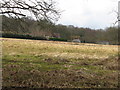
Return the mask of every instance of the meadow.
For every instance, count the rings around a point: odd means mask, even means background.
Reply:
[[[1,38],[2,46],[2,66],[3,74],[2,72],[3,78],[3,83],[2,83],[4,87],[9,86],[21,87],[42,88],[117,88],[118,86],[118,47],[120,46],[114,45],[106,45],[94,44],[82,43],[64,42],[36,40],[15,39],[9,38]]]

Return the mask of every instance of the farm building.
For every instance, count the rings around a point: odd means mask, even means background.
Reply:
[[[80,36],[71,36],[71,38],[72,42],[76,42],[81,43],[80,38]]]
[[[81,43],[80,39],[73,39],[72,42],[76,42]]]
[[[107,41],[103,41],[99,42],[96,43],[100,44],[109,45],[109,42]]]

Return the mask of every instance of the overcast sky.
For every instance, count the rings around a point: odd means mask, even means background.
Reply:
[[[110,26],[113,26],[113,23],[117,20],[116,16],[117,17],[116,13],[113,11],[117,11],[118,9],[118,1],[120,0],[56,0],[58,3],[58,7],[62,10],[63,10],[61,17],[57,23],[60,24],[69,25],[73,25],[79,27],[88,27],[94,29],[98,29],[102,28],[103,29]]]

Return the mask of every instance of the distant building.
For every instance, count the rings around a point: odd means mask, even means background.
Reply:
[[[50,36],[45,36],[46,39],[49,40]]]
[[[58,33],[54,33],[53,32],[52,37],[57,38],[61,38],[60,34]]]
[[[51,34],[44,34],[44,37],[48,40],[51,38],[61,38],[60,34],[58,33],[51,33],[53,34],[49,33]]]
[[[73,39],[72,42],[74,42],[81,43],[80,39]]]
[[[71,36],[71,41],[74,42],[81,43],[80,38],[80,36],[76,36],[78,35],[74,36]]]
[[[99,42],[96,43],[100,44],[109,45],[109,42],[107,41],[103,41]]]

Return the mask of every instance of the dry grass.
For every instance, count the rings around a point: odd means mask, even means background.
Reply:
[[[44,87],[48,88],[52,87],[61,88],[107,88],[113,88],[118,87],[118,46],[114,45],[107,45],[91,44],[87,44],[79,43],[79,44],[68,42],[43,41],[37,40],[14,39],[2,38],[1,40],[3,44],[3,74],[3,86],[7,86],[36,87]]]

